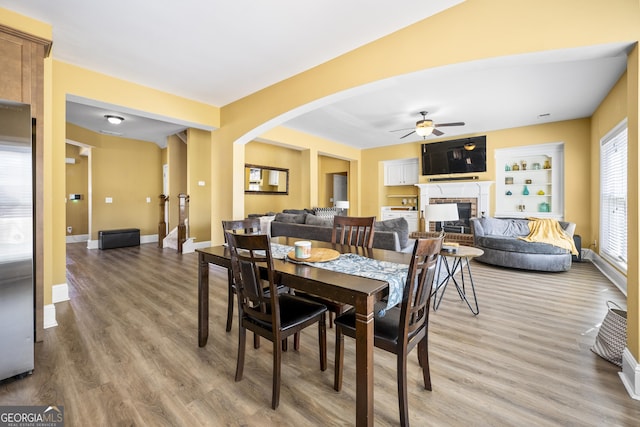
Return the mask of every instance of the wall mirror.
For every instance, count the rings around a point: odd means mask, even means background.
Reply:
[[[280,194],[284,195],[288,194],[289,174],[289,169],[280,168],[265,166],[245,164],[245,193],[256,194]]]

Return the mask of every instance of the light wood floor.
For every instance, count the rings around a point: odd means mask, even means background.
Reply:
[[[334,330],[328,332],[329,367],[325,373],[318,369],[317,330],[311,327],[303,336],[300,352],[289,351],[283,355],[281,404],[275,412],[271,408],[271,347],[266,341],[258,351],[249,345],[243,382],[234,382],[237,337],[236,318],[231,333],[224,332],[226,310],[226,271],[212,266],[210,337],[206,348],[197,348],[197,263],[196,254],[178,255],[150,244],[132,248],[87,251],[84,243],[67,245],[69,301],[56,305],[58,326],[45,331],[45,341],[36,345],[36,369],[31,377],[0,383],[0,405],[64,405],[66,426],[130,425],[149,426],[265,426],[329,426],[354,424],[354,340],[345,339],[345,368],[343,389],[339,394],[332,389]],[[450,288],[437,312],[431,312],[430,337],[431,392],[421,389],[417,355],[410,356],[409,403],[410,419],[413,426],[489,425],[494,426],[636,426],[640,421],[640,402],[629,398],[618,376],[618,368],[589,351],[609,299],[624,304],[624,296],[589,263],[578,263],[568,273],[534,273],[495,268],[473,262],[472,267],[480,305],[480,314],[474,317]],[[375,425],[397,425],[399,421],[397,406],[395,360],[390,354],[375,350]]]

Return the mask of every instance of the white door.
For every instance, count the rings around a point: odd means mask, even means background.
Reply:
[[[335,174],[333,176],[333,194],[334,206],[336,201],[348,201],[347,188],[347,175]]]

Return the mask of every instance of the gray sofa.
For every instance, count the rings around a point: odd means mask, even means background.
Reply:
[[[333,219],[329,216],[324,217],[305,210],[288,210],[282,213],[275,214],[270,222],[270,233],[272,237],[280,236],[293,237],[307,240],[331,241]],[[411,252],[413,248],[414,240],[409,238],[408,224],[404,218],[397,218],[392,220],[378,221],[374,227],[374,238],[373,247],[376,248],[396,251]]]
[[[568,250],[545,243],[533,242],[528,242],[517,238],[529,234],[528,219],[498,218],[487,217],[485,218],[471,218],[470,223],[474,239],[474,246],[484,251],[483,255],[474,259],[485,263],[500,266],[529,270],[555,272],[567,271],[571,268],[572,256]],[[575,223],[559,221],[560,227],[572,238],[575,231]]]

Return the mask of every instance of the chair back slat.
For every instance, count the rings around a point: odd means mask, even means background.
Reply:
[[[357,217],[335,216],[332,233],[332,243],[343,245],[354,246],[372,249],[373,245],[375,217]]]
[[[399,336],[404,336],[406,341],[408,335],[410,335],[425,325],[428,320],[432,290],[438,258],[442,245],[443,237],[438,238],[422,239],[418,239],[415,244],[413,254],[406,281],[401,309],[401,319],[400,323],[401,333]],[[405,335],[402,330],[406,331]]]

